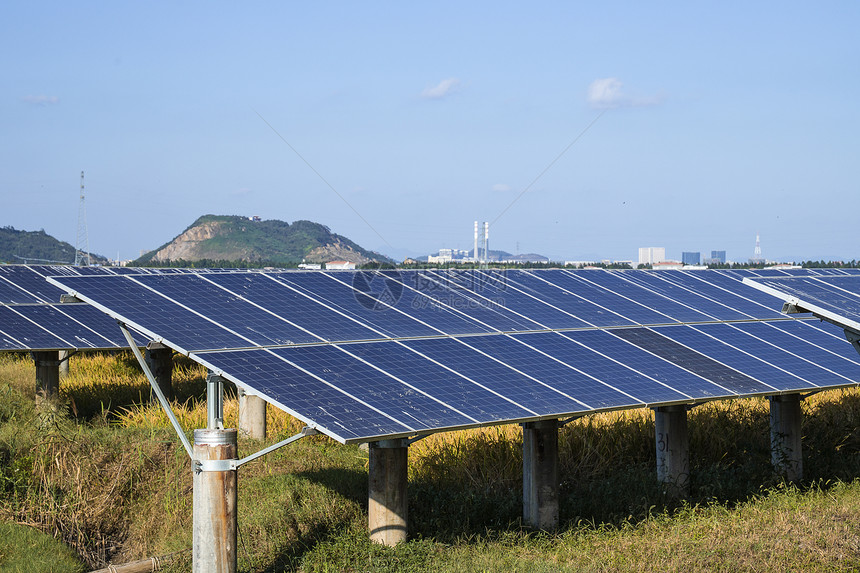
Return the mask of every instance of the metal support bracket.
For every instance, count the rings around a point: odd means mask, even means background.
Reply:
[[[860,333],[850,328],[843,328],[845,335],[847,339],[852,345],[859,354],[860,352]]]
[[[80,352],[77,350],[72,350],[65,355],[65,357],[61,358],[58,360],[58,364],[62,364],[62,363],[67,361],[73,356]]]
[[[432,434],[425,434],[417,436],[416,436],[412,438],[408,438],[403,440],[406,446],[410,446],[410,445],[426,438]]]
[[[300,433],[241,459],[221,460],[193,460],[194,469],[195,473],[216,471],[219,472],[236,470],[241,466],[304,437],[320,434],[316,429],[305,426]]]
[[[149,382],[153,391],[166,414],[186,451],[193,461],[193,448],[184,431],[177,419],[169,403],[160,388],[154,376],[150,370],[144,357],[124,323],[118,322],[119,325],[130,347]]]
[[[583,415],[576,415],[568,418],[564,420],[559,420],[558,425],[559,428],[563,427],[569,423],[574,421],[583,417]]]

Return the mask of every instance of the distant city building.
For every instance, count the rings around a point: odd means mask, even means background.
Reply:
[[[639,247],[639,264],[644,265],[648,264],[653,265],[666,259],[664,247]]]
[[[331,261],[326,263],[326,270],[352,270],[356,269],[356,263],[345,261]]]
[[[711,259],[714,259],[717,263],[721,264],[725,264],[726,260],[726,251],[722,250],[711,250]]]
[[[455,249],[450,249],[446,248],[444,249],[440,249],[438,255],[432,255],[428,256],[428,263],[437,263],[464,262],[472,262],[473,260],[470,251]]]
[[[308,270],[321,270],[322,266],[321,264],[317,263],[302,263],[298,265],[298,268]]]
[[[701,252],[682,252],[682,263],[685,265],[699,265],[701,258]]]

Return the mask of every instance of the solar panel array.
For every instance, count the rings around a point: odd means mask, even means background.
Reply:
[[[50,280],[149,337],[178,350],[341,442],[358,442],[474,426],[564,417],[611,409],[699,402],[705,400],[803,391],[860,384],[860,359],[834,326],[782,316],[778,299],[741,283],[744,278],[764,275],[791,276],[793,272],[705,271],[432,271],[235,273],[188,275],[69,276]],[[849,273],[822,270],[821,276]]]
[[[0,265],[0,351],[102,349],[127,348],[127,343],[114,319],[86,304],[80,303],[60,303],[61,296],[67,292],[47,282],[46,276],[92,276],[147,272],[152,273],[165,272],[161,269],[144,269],[93,267],[78,267],[58,265]]]
[[[746,283],[767,293],[782,299],[789,304],[854,330],[860,333],[860,276],[856,275],[843,276],[837,275],[822,276],[794,277],[749,278],[745,279]]]

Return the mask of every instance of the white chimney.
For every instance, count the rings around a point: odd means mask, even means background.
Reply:
[[[473,260],[478,261],[478,223],[477,219],[474,223],[474,241]]]

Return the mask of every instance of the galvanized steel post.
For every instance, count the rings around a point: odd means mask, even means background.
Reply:
[[[393,546],[407,539],[407,481],[408,443],[401,439],[379,441],[371,443],[369,449],[369,520],[370,540],[388,546]]]
[[[235,429],[195,429],[194,434],[193,524],[193,560],[192,569],[194,573],[234,573],[237,569],[237,469],[231,469],[225,464],[212,464],[213,461],[229,461],[237,459],[237,433]]]

